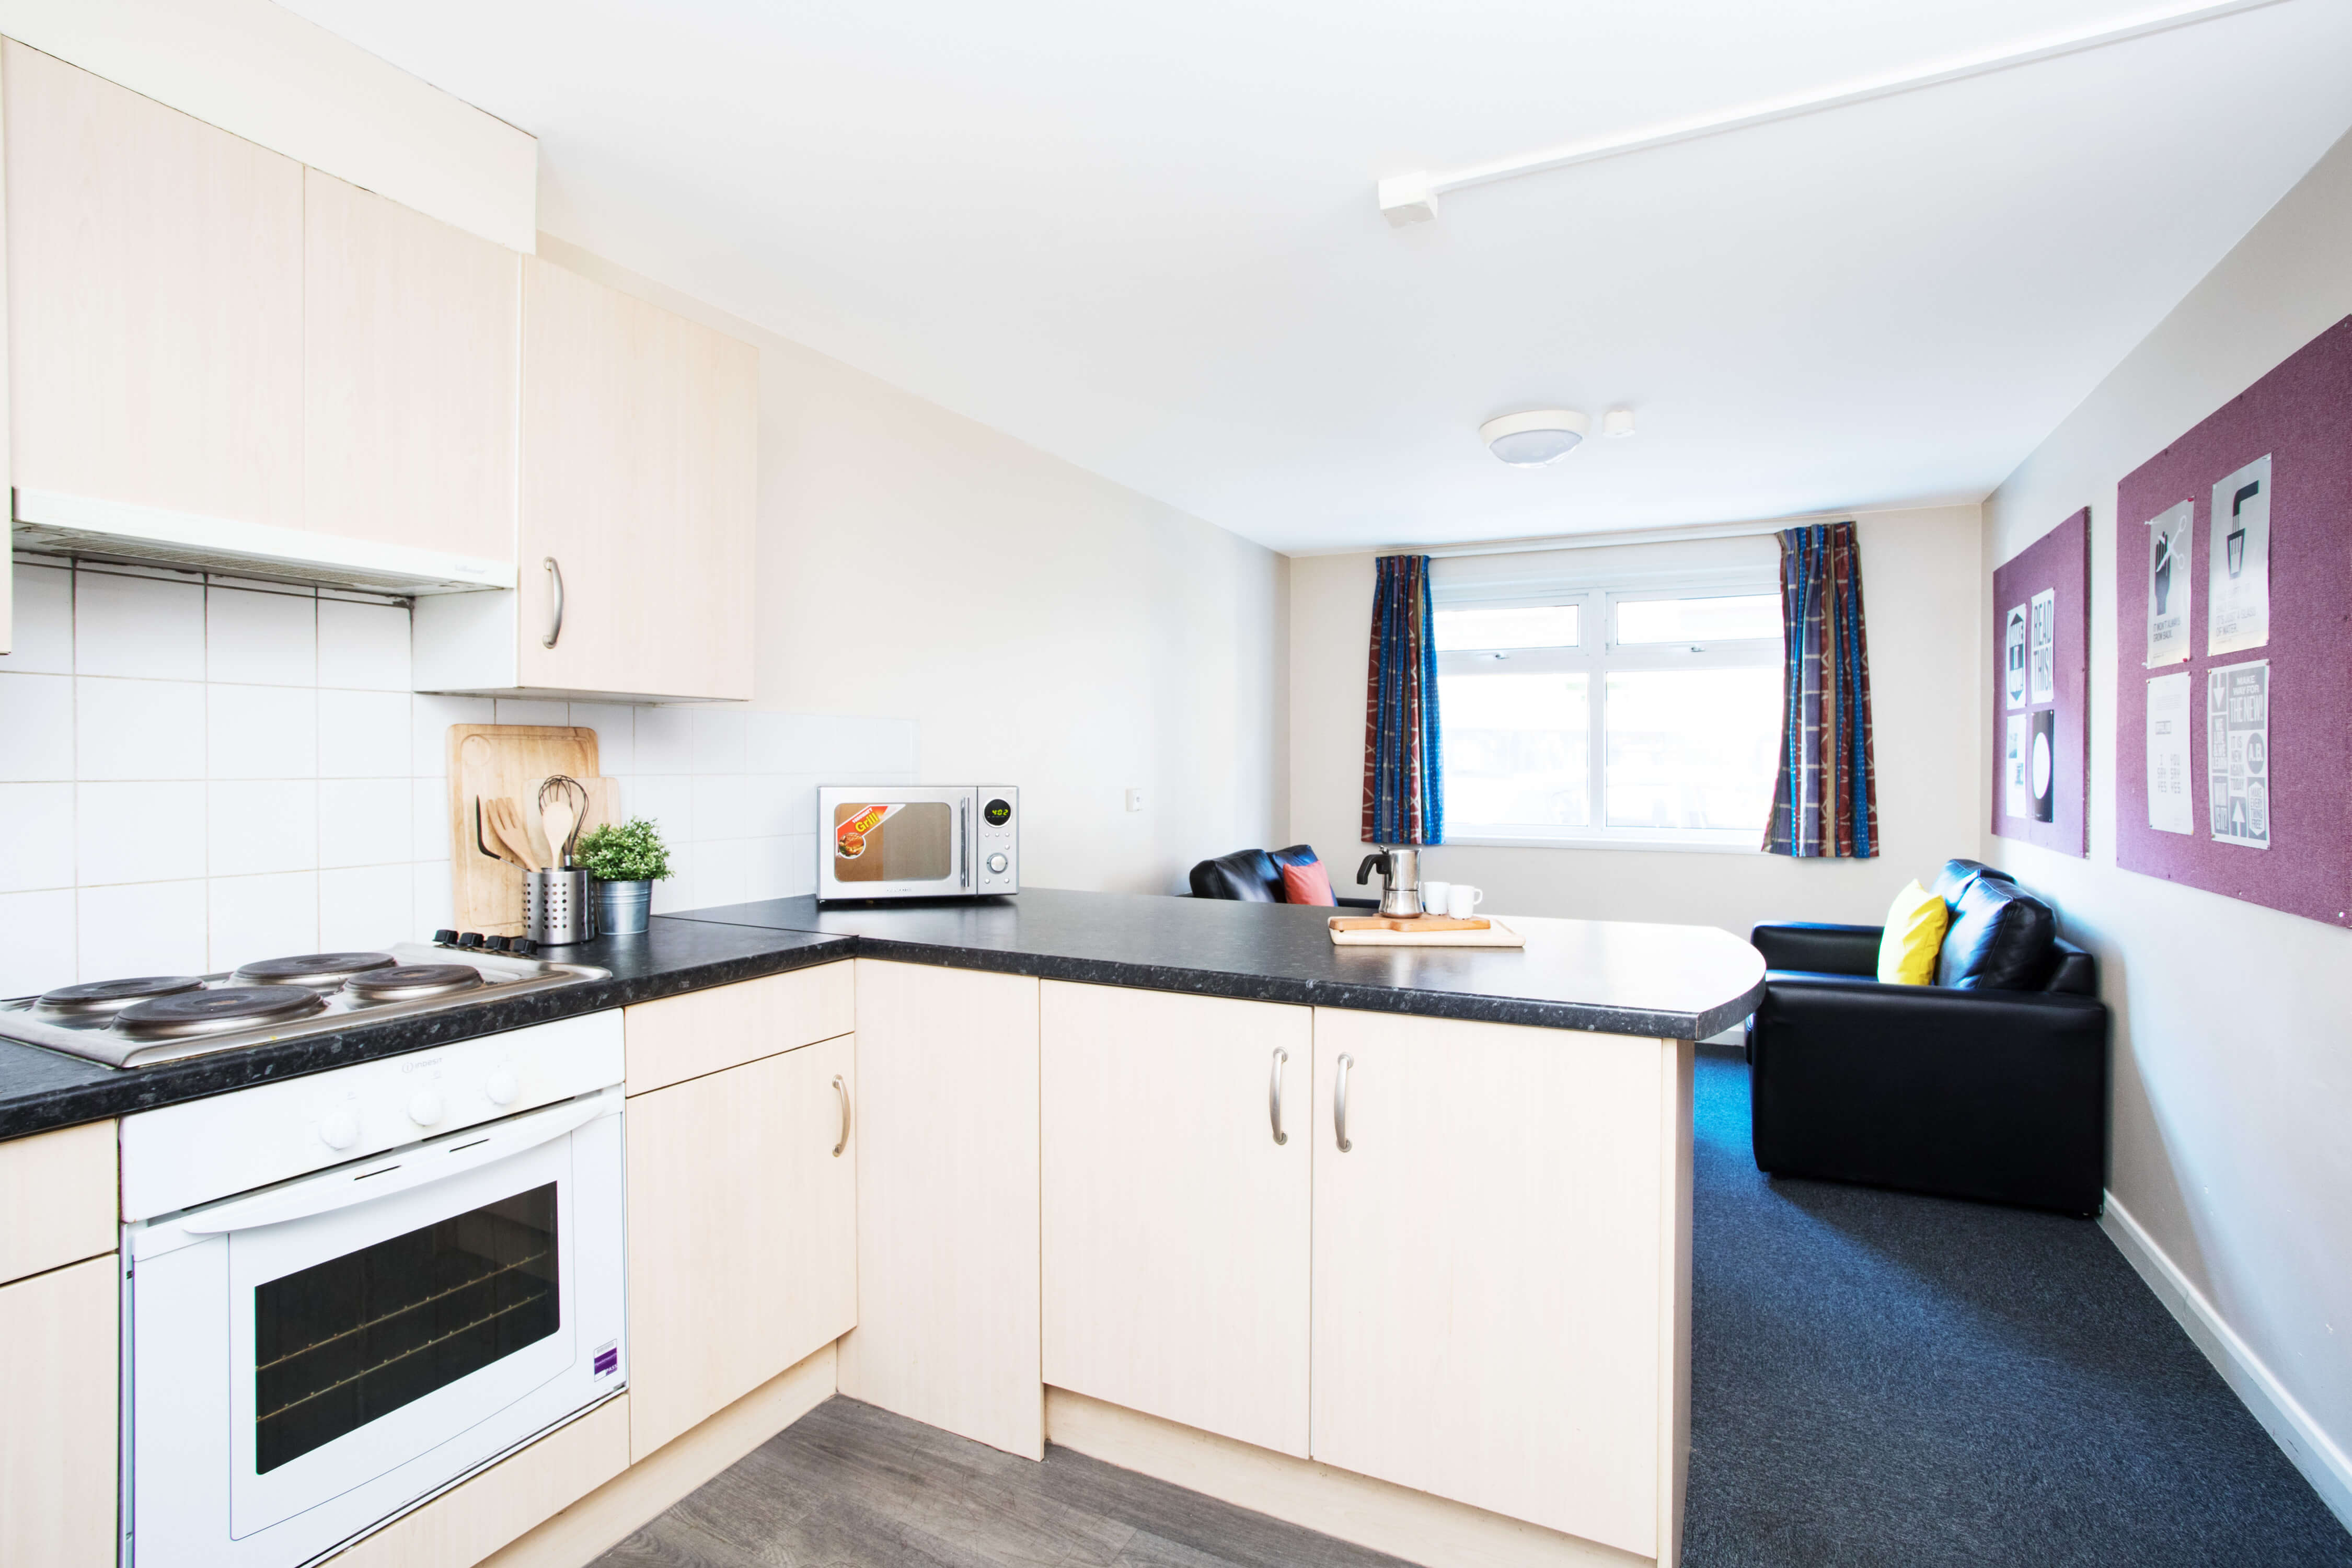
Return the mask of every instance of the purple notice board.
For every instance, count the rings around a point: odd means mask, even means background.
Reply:
[[[1993,572],[1994,695],[1992,832],[2073,855],[2087,855],[2089,508],[2084,507]],[[2023,750],[2013,757],[2010,745],[2013,728]],[[2011,636],[2011,616],[2021,619],[2020,637]],[[2047,614],[2046,629],[2036,625],[2039,614]],[[2036,682],[2046,673],[2049,682],[2037,690]],[[2037,630],[2049,647],[2037,648]],[[2037,655],[2050,662],[2037,668]]]
[[[2118,864],[2124,868],[2338,925],[2352,925],[2352,317],[2327,330],[2118,484],[2116,519],[2117,669],[2116,798]],[[2208,670],[2266,658],[2269,665],[2269,848],[2214,841],[2210,815],[2206,701]],[[2241,651],[2208,654],[2212,487],[2266,456],[2270,458],[2268,643]],[[2190,675],[2189,834],[2150,826],[2147,719],[2149,678],[2185,671]],[[2147,667],[2151,521],[2184,500],[2195,509],[2185,562],[2192,586],[2186,661]]]

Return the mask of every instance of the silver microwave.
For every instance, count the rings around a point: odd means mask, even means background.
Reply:
[[[818,788],[816,897],[820,902],[929,898],[982,897],[1017,893],[1020,885],[1019,793],[1015,786],[823,785]]]

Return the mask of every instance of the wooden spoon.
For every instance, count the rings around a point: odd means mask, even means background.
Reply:
[[[562,868],[563,856],[577,817],[569,792],[560,789],[551,794],[541,809],[544,836],[557,859],[557,868]]]
[[[484,805],[492,833],[517,862],[527,869],[547,869],[533,845],[516,802],[508,796],[484,800]]]

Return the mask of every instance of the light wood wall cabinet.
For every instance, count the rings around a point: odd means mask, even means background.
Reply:
[[[1012,1453],[1039,1459],[1045,1447],[1039,1306],[1039,984],[1037,979],[862,959],[857,960],[859,1321],[840,1346],[840,1392]]]
[[[115,1563],[120,1278],[115,1258],[105,1256],[0,1287],[0,1342],[14,1348],[0,1364],[0,1564],[40,1564],[44,1568],[103,1568]]]
[[[1686,1292],[1675,1288],[1687,1270],[1691,1046],[1564,1031],[1317,1009],[1312,1374],[1314,1458],[1653,1558],[1677,1552],[1687,1373]],[[1336,1100],[1345,1093],[1344,1151]]]
[[[310,531],[497,562],[515,559],[516,444],[521,257],[316,170],[304,174],[304,297],[303,517]]]
[[[751,607],[756,468],[758,354],[751,346],[534,258],[527,260],[523,349],[520,683],[526,687],[741,700],[751,696]]]
[[[0,99],[5,99],[7,298],[14,483],[20,489],[289,528],[302,525],[303,168],[298,163],[12,40],[0,44]]]
[[[850,1330],[857,1317],[855,1036],[844,1036],[634,1096],[627,1102],[626,1155],[630,1331],[629,1452],[633,1461],[645,1457]]]
[[[1312,1010],[1303,1007],[1045,981],[1041,996],[1042,1196],[1045,1379],[1050,1384],[1273,1450],[1308,1455],[1310,1202],[1314,1113]]]

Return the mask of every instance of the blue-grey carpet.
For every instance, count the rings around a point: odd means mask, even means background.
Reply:
[[[2352,1565],[2348,1535],[2093,1222],[2011,1209],[1760,1174],[1749,1146],[1748,1070],[1738,1058],[1701,1054],[1697,1068],[1692,1438],[1684,1562],[1687,1568],[2209,1568],[2215,1564]]]

